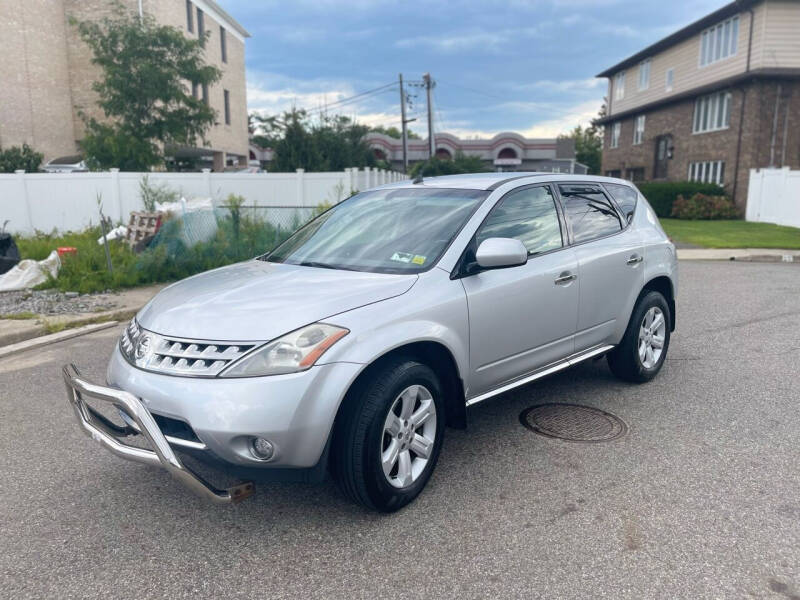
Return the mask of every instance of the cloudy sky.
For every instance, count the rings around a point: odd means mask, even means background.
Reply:
[[[726,3],[719,0],[509,0],[438,1],[300,0],[283,1],[218,0],[252,35],[247,44],[248,109],[273,114],[294,106],[315,110],[396,81],[400,71],[408,81],[418,81],[427,70],[437,83],[434,95],[435,129],[463,136],[489,136],[508,129],[533,137],[558,135],[596,115],[606,90],[606,82],[593,75]],[[399,125],[399,91],[396,85],[329,109],[370,125]],[[425,135],[425,90],[409,86],[412,101],[411,116],[419,118],[410,128]]]

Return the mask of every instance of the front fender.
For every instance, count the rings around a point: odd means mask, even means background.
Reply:
[[[434,269],[429,272],[406,294],[352,310],[326,319],[330,323],[350,329],[351,333],[325,353],[318,363],[351,362],[368,365],[389,352],[405,345],[417,342],[432,342],[440,344],[448,350],[453,358],[460,377],[467,386],[469,362],[469,333],[467,304],[465,292],[460,280],[451,280],[445,271]]]

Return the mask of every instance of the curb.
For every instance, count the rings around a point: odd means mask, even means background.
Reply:
[[[119,321],[108,321],[101,323],[95,323],[59,332],[38,337],[24,341],[18,343],[0,347],[0,359],[25,351],[37,348],[51,344],[116,326]]]
[[[800,263],[800,251],[796,250],[772,249],[739,249],[733,248],[729,249],[686,248],[677,250],[677,256],[679,260],[692,261],[702,260],[709,261],[735,261],[758,262],[769,262]]]
[[[29,340],[47,336],[47,326],[63,324],[64,328],[59,333],[92,324],[103,324],[110,321],[123,322],[131,319],[140,309],[127,308],[103,312],[72,315],[44,316],[31,320],[34,324],[29,329],[0,335],[0,356],[3,356],[2,352],[4,348]]]

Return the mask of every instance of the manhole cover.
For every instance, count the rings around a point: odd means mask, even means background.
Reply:
[[[578,442],[600,442],[614,440],[624,435],[627,431],[627,425],[618,417],[602,410],[586,406],[562,403],[549,403],[533,406],[523,411],[520,415],[520,420],[523,425],[536,433],[549,437]]]

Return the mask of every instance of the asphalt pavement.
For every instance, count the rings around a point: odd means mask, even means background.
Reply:
[[[637,386],[616,381],[603,360],[585,364],[470,408],[468,431],[448,430],[439,463],[427,488],[415,503],[393,515],[373,514],[347,502],[332,483],[259,485],[255,497],[235,506],[217,507],[191,495],[161,470],[118,460],[80,432],[66,401],[59,366],[71,360],[99,382],[121,326],[0,360],[0,598],[490,598],[800,598],[800,266],[796,264],[681,262],[677,328],[664,369],[654,382]],[[607,443],[581,444],[539,436],[519,424],[520,411],[541,402],[571,402],[600,408],[621,417],[630,429],[624,437]]]

